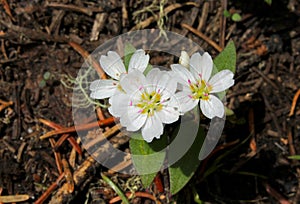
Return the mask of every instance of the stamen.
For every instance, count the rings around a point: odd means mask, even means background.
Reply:
[[[143,87],[144,89],[142,93],[140,94],[140,98],[139,102],[134,105],[138,107],[141,109],[137,112],[142,114],[146,114],[149,116],[150,116],[154,114],[154,112],[160,111],[163,107],[161,100],[161,94],[157,92],[153,91],[151,93],[147,93],[144,87]],[[160,91],[162,90],[157,90]]]
[[[140,91],[145,87],[141,86],[139,87],[139,91]]]
[[[191,84],[191,80],[189,79],[188,78],[188,83]]]
[[[132,106],[133,104],[133,102],[131,100],[129,105]]]

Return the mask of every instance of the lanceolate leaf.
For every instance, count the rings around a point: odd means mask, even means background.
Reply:
[[[124,64],[127,71],[128,71],[129,63],[132,56],[136,50],[136,48],[131,44],[127,42],[125,45],[124,52]],[[152,65],[150,64],[148,64],[146,70],[144,71],[144,75],[148,75],[146,74],[152,69]]]
[[[292,156],[287,157],[290,159],[300,160],[300,155],[294,155]]]
[[[127,71],[128,71],[128,68],[130,60],[132,56],[136,50],[134,46],[130,43],[126,42],[128,43],[125,43],[124,54],[124,64]]]
[[[148,143],[144,140],[143,139],[141,134],[139,133],[134,133],[131,137],[129,144],[132,156],[133,163],[138,173],[140,174],[144,187],[148,187],[150,185],[157,173],[161,168],[164,162],[166,154],[166,152],[164,148],[166,147],[167,141],[166,135],[162,135],[160,139],[159,140],[155,139],[150,143]]]
[[[235,73],[236,67],[236,51],[235,46],[233,41],[230,41],[224,49],[214,60],[214,64],[217,68],[218,71],[225,70],[223,69],[228,69]]]
[[[196,170],[200,163],[198,156],[203,143],[205,137],[203,129],[199,127],[197,135],[195,141],[185,155],[179,160],[175,163],[169,167],[170,185],[170,190],[173,195],[180,191],[188,182],[194,174]],[[191,122],[192,123],[188,124],[192,130],[193,129],[199,125]],[[185,137],[188,139],[190,135],[186,134]]]

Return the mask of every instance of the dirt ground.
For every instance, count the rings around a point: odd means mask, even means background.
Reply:
[[[294,99],[300,89],[300,3],[296,0],[273,0],[271,7],[263,0],[247,1],[243,0],[233,1],[195,0],[188,3],[184,1],[119,1],[115,0],[101,1],[69,0],[30,1],[2,0],[0,6],[0,204],[5,195],[13,195],[12,199],[17,199],[17,195],[24,195],[22,203],[120,203],[114,190],[101,179],[101,172],[106,175],[126,193],[134,188],[137,193],[131,203],[200,203],[196,197],[208,203],[300,203],[300,163],[287,157],[300,154],[300,104]],[[227,93],[227,107],[233,110],[235,114],[227,118],[224,133],[217,147],[209,157],[203,161],[190,182],[178,195],[171,196],[168,191],[167,175],[162,172],[153,185],[147,189],[143,188],[138,177],[131,177],[110,172],[92,159],[82,146],[74,129],[68,129],[67,134],[55,134],[47,139],[39,139],[47,132],[73,126],[72,109],[72,90],[63,83],[67,76],[75,77],[86,57],[100,45],[114,37],[132,30],[158,28],[178,33],[191,39],[215,57],[229,40],[233,40],[237,49],[237,66],[234,86]],[[238,23],[223,15],[224,8],[232,14],[239,13],[242,18]],[[151,60],[151,64],[166,64],[168,59],[157,56]],[[128,148],[127,141],[119,141],[113,136],[110,140],[122,148]],[[93,128],[89,128],[91,134],[97,134]],[[5,201],[1,203],[15,203],[19,201]],[[106,131],[116,126],[108,125]],[[164,188],[160,189],[160,182]]]

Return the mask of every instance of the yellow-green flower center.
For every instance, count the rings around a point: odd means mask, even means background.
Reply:
[[[153,116],[154,112],[162,110],[163,106],[161,103],[161,94],[157,92],[153,91],[154,92],[149,93],[146,91],[145,91],[141,94],[139,102],[135,106],[140,108],[140,113],[142,114],[146,114],[149,116]]]
[[[122,92],[126,93],[123,89],[121,85],[119,84],[118,83],[117,88],[120,92]]]
[[[199,80],[195,83],[190,83],[192,82],[188,81],[190,88],[192,94],[189,96],[194,99],[207,100],[209,99],[209,93],[212,89],[212,87],[207,84],[204,80]]]

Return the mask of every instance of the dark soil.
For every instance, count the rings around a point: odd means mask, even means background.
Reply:
[[[294,114],[290,115],[293,98],[300,87],[300,3],[295,0],[284,1],[273,0],[271,7],[264,0],[244,1],[212,1],[194,0],[196,5],[184,5],[184,1],[168,0],[164,8],[176,4],[182,5],[169,12],[165,18],[164,29],[181,34],[195,41],[214,57],[219,53],[206,41],[182,27],[180,23],[186,23],[204,34],[211,40],[223,47],[229,40],[233,40],[237,49],[237,67],[234,86],[227,93],[227,107],[233,110],[235,114],[227,118],[224,134],[215,150],[200,166],[192,180],[178,195],[169,196],[167,177],[162,171],[160,178],[165,188],[164,192],[159,192],[158,186],[153,184],[148,190],[141,186],[138,178],[112,173],[91,159],[81,145],[82,155],[75,154],[71,143],[77,140],[76,132],[71,133],[69,139],[54,148],[61,135],[56,135],[50,139],[41,140],[40,136],[53,129],[42,123],[40,119],[45,119],[66,127],[73,126],[72,107],[72,89],[68,88],[62,83],[66,75],[75,78],[84,61],[83,51],[90,53],[107,40],[136,28],[137,23],[142,22],[140,28],[159,28],[156,20],[147,25],[142,23],[154,15],[159,15],[159,9],[154,7],[152,12],[145,11],[135,16],[134,12],[150,6],[153,1],[118,1],[114,0],[102,1],[68,0],[31,1],[2,0],[0,6],[0,204],[1,196],[23,194],[29,195],[29,199],[21,203],[34,203],[60,177],[60,171],[57,166],[54,151],[70,163],[71,170],[74,174],[86,164],[87,168],[81,175],[77,175],[74,190],[59,192],[66,182],[64,177],[44,202],[49,203],[107,203],[117,195],[101,178],[100,173],[105,173],[124,191],[129,191],[128,185],[141,192],[147,192],[153,195],[162,203],[195,203],[194,198],[198,194],[201,200],[212,203],[300,203],[300,170],[298,161],[289,159],[288,156],[300,154],[300,105],[296,103]],[[232,13],[238,13],[243,17],[239,23],[223,16],[224,5]],[[103,18],[98,29],[99,34],[91,31],[98,15]],[[165,64],[169,61],[158,56],[152,59],[151,64]],[[132,203],[155,203],[150,199],[136,197]],[[127,148],[126,141],[121,142],[112,136],[112,141],[123,148]],[[91,130],[88,134],[96,135],[96,130]],[[78,49],[69,42],[76,42]]]

